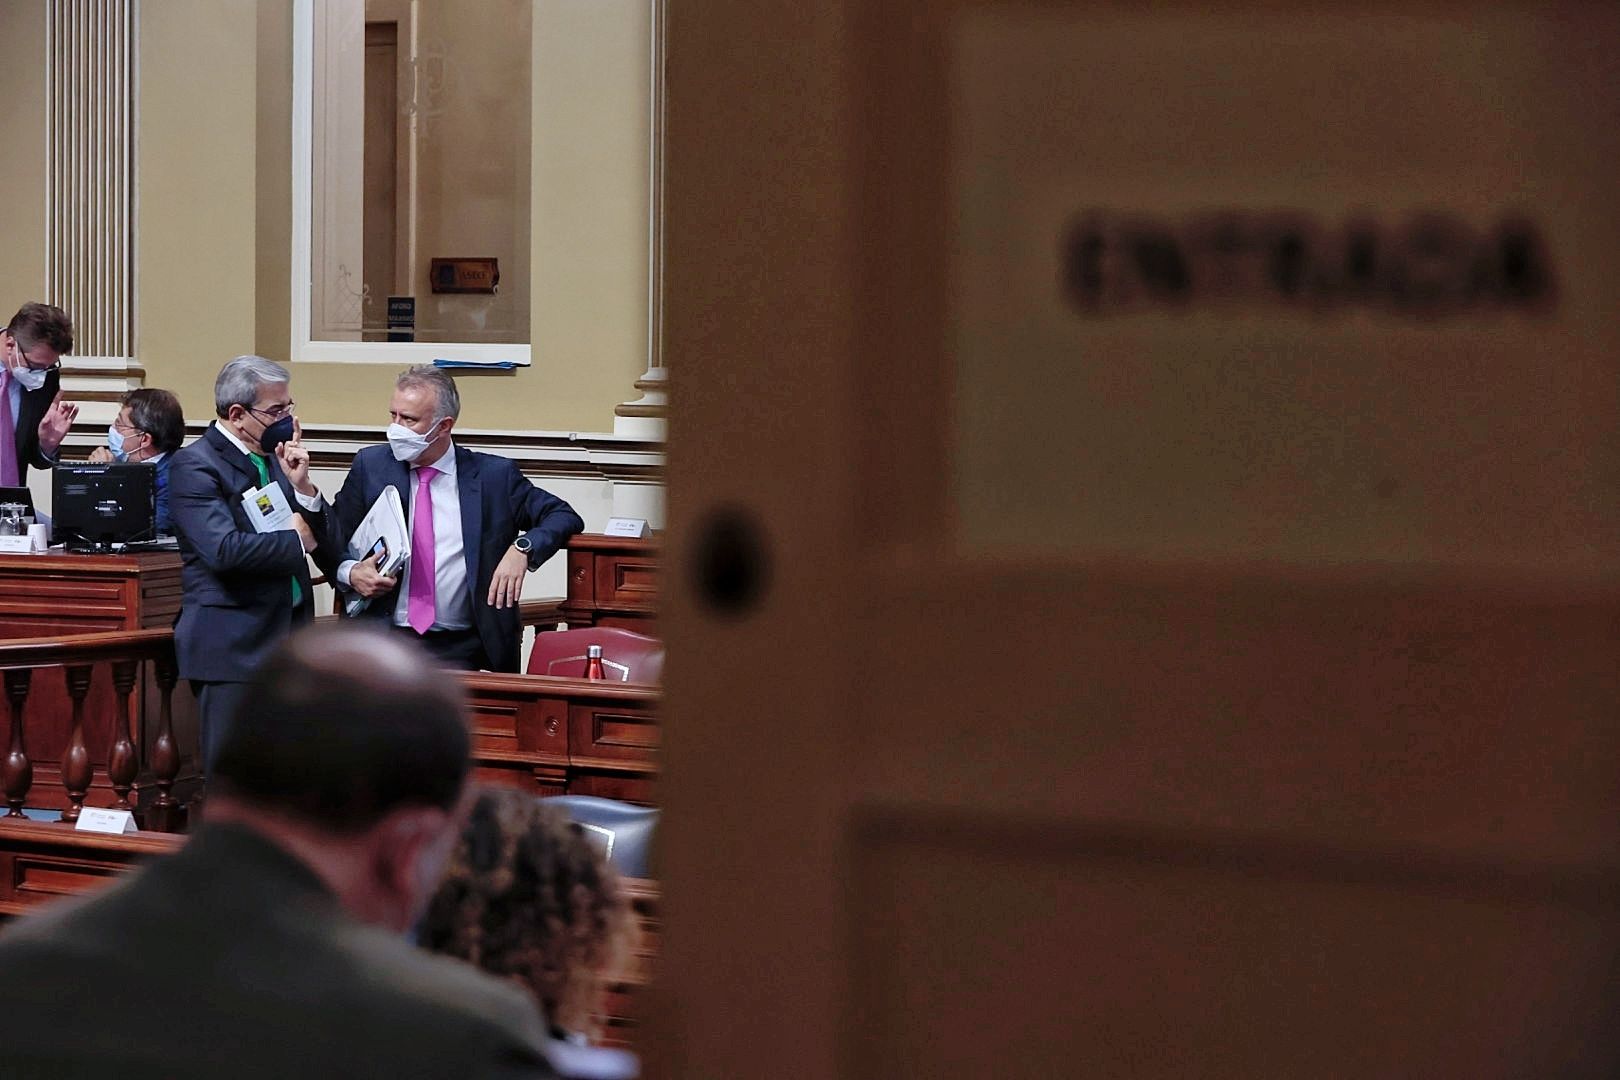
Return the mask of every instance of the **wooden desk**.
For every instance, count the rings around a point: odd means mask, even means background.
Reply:
[[[652,805],[657,766],[659,690],[655,687],[549,676],[465,673],[460,676],[469,695],[474,727],[473,772],[479,780],[516,786],[540,795],[585,794]]]
[[[604,626],[617,627],[656,636],[657,582],[661,544],[660,539],[629,539],[582,533],[572,538],[567,545],[567,595],[562,604],[563,618],[572,626]]]
[[[0,554],[0,637],[12,638],[171,627],[181,605],[180,556],[175,551],[117,555],[64,554],[28,555]]]
[[[171,628],[181,605],[180,555],[175,551],[118,555],[54,554],[38,555],[0,555],[0,639],[69,635],[95,632]],[[35,766],[29,806],[60,809],[69,803],[61,781],[60,762],[71,732],[71,704],[60,669],[43,669],[35,676],[28,704],[28,750]],[[98,666],[85,702],[85,738],[92,751],[93,775],[89,805],[107,805],[110,788],[103,751],[110,743],[117,699],[107,670]],[[173,695],[173,731],[182,756],[181,779],[195,776],[196,717],[194,699],[183,687]],[[131,706],[143,748],[141,760],[149,760],[155,734],[145,717],[157,715],[158,691],[149,671],[142,671]],[[10,715],[0,704],[0,730],[9,732]]]

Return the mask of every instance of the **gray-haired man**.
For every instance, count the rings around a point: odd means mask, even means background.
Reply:
[[[339,547],[330,539],[326,502],[309,478],[309,453],[302,447],[287,368],[261,356],[240,356],[224,365],[215,383],[216,420],[197,441],[177,452],[170,470],[170,511],[182,554],[183,607],[174,631],[180,677],[189,679],[199,699],[201,752],[207,765],[223,723],[233,714],[250,674],[291,630],[312,620],[312,587],[305,554],[324,559]],[[260,533],[249,515],[274,510],[272,498],[243,501],[243,494],[273,486],[279,488],[292,514],[288,529]]]

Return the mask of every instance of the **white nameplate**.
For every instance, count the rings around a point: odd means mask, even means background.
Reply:
[[[138,832],[131,811],[83,807],[75,827],[79,831],[85,831],[117,835]]]
[[[26,535],[21,536],[7,535],[0,537],[0,553],[33,553],[32,538]]]
[[[645,519],[618,518],[610,518],[604,531],[604,535],[631,538],[644,538],[648,531],[648,523]]]

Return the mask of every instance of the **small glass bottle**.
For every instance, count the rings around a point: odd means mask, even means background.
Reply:
[[[584,677],[589,680],[601,680],[605,679],[602,657],[602,649],[600,645],[588,645],[587,650],[587,656]]]

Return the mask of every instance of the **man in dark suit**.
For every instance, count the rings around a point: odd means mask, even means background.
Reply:
[[[312,588],[306,552],[323,559],[336,548],[328,539],[328,505],[309,477],[309,454],[302,446],[286,368],[261,356],[241,356],[224,365],[215,384],[216,420],[197,441],[175,453],[169,480],[170,513],[182,556],[182,609],[174,630],[180,677],[190,680],[199,702],[200,741],[205,767],[222,726],[234,712],[248,676],[291,630],[312,620]],[[277,486],[292,514],[282,531],[258,532],[243,494]]]
[[[346,592],[370,600],[362,616],[380,620],[419,638],[444,664],[471,670],[518,671],[522,628],[516,611],[525,572],[540,566],[584,526],[569,504],[532,484],[510,460],[457,447],[451,438],[461,404],[452,378],[426,364],[406,370],[397,378],[390,409],[389,445],[360,450],[334,503],[338,536],[347,541],[386,486],[397,489],[410,526],[411,554],[399,578],[381,576],[376,556],[340,564],[335,577]]]
[[[0,486],[18,486],[26,482],[28,467],[53,468],[58,447],[77,416],[79,406],[61,401],[60,382],[60,357],[71,352],[74,344],[69,317],[58,307],[32,302],[23,305],[0,333]]]
[[[0,966],[9,988],[0,1015],[0,1076],[61,1078],[522,1077],[549,1077],[547,1028],[534,1002],[519,989],[455,960],[428,954],[405,940],[442,875],[466,812],[470,738],[458,683],[444,677],[403,637],[349,627],[307,631],[284,643],[254,677],[238,718],[221,735],[205,826],[184,846],[85,900],[70,900],[10,925],[0,936]]]

